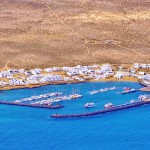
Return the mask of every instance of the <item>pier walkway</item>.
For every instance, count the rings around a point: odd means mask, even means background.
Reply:
[[[49,117],[58,118],[76,118],[83,117],[94,116],[106,113],[120,110],[127,109],[134,107],[136,107],[141,106],[146,104],[150,104],[150,99],[146,100],[142,100],[136,101],[138,102],[124,104],[115,106],[111,108],[107,109],[105,109],[93,112],[86,113],[76,114],[62,115],[64,114],[54,114]]]
[[[53,105],[49,105],[41,104],[43,105],[37,104],[26,104],[13,102],[7,101],[0,101],[0,104],[7,105],[11,105],[20,106],[29,107],[42,108],[53,109],[57,109],[65,107],[64,106],[59,104],[54,104],[56,105],[51,104]]]

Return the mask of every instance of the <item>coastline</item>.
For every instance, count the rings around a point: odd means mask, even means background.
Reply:
[[[150,76],[144,77],[142,76],[145,74],[150,75],[148,71],[140,70],[137,69],[137,65],[139,69],[140,64],[128,65],[122,64],[120,66],[113,64],[100,64],[102,65],[85,66],[77,65],[79,66],[71,67],[66,67],[62,68],[56,67],[48,68],[44,69],[36,68],[32,70],[25,70],[23,69],[17,70],[9,68],[5,68],[5,72],[4,69],[0,74],[0,82],[1,86],[0,87],[0,91],[3,91],[16,89],[35,88],[48,85],[52,85],[71,84],[77,83],[94,82],[135,82],[140,84],[146,87],[149,86],[145,83],[144,83],[142,79],[144,78],[144,79],[149,77],[150,79]],[[150,65],[148,66],[144,66],[146,67],[150,67]]]
[[[71,81],[73,82],[50,82],[44,83],[34,84],[22,85],[18,85],[8,86],[0,87],[0,91],[7,91],[17,89],[26,89],[37,88],[42,86],[51,85],[57,85],[68,84],[83,83],[83,82]],[[87,81],[83,81],[85,82]]]
[[[22,85],[18,85],[8,86],[0,87],[0,91],[5,91],[17,89],[26,89],[37,88],[42,86],[51,85],[55,85],[70,84],[80,83],[91,82],[135,82],[140,83],[137,79],[133,78],[126,78],[120,79],[111,78],[107,79],[93,80],[78,81],[78,80],[67,82],[62,81],[56,82],[49,82],[36,84]]]

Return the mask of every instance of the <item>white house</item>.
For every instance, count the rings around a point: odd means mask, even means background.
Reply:
[[[134,68],[138,69],[139,67],[140,69],[140,64],[139,63],[135,63],[134,66]]]
[[[124,77],[124,76],[123,72],[119,71],[118,70],[114,76],[115,78],[120,79]]]
[[[146,73],[144,72],[139,72],[139,75],[144,75]]]
[[[51,72],[54,70],[51,68],[47,68],[43,70],[45,70],[45,71],[50,73]]]
[[[104,72],[112,72],[112,68],[111,65],[107,64],[105,64],[101,66],[101,71]]]

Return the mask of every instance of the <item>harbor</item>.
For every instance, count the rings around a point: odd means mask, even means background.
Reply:
[[[127,83],[121,82],[123,83],[117,82],[97,83],[93,82],[93,83],[88,82],[86,83],[59,85],[55,86],[55,89],[52,84],[47,86],[36,88],[38,89],[29,89],[19,90],[18,94],[11,98],[11,96],[9,99],[9,93],[13,93],[13,89],[12,91],[6,91],[3,98],[3,92],[0,93],[1,95],[1,102],[0,104],[12,105],[30,107],[37,107],[50,108],[53,103],[57,103],[62,104],[65,108],[72,103],[75,105],[70,107],[74,110],[74,106],[77,109],[75,104],[83,103],[82,105],[93,110],[98,108],[101,104],[101,102],[107,102],[111,101],[112,97],[116,97],[116,101],[115,99],[116,104],[119,104],[119,99],[124,99],[124,97],[128,97],[123,95],[125,94],[118,94],[118,92],[122,92],[122,90],[125,87],[133,90],[134,84],[136,85],[136,89],[140,89],[142,86],[139,84],[135,83]],[[95,89],[100,89],[100,93],[103,93],[101,94],[90,94],[91,90],[93,92],[91,89],[93,88],[93,84]],[[136,95],[139,93],[143,93],[139,91],[135,91],[137,92],[129,92],[131,97],[132,96]],[[24,91],[28,91],[26,95],[25,97],[24,95]],[[133,87],[128,85],[133,84]],[[79,108],[82,106],[78,106]],[[93,108],[91,107],[96,106]],[[105,86],[100,86],[103,85]]]
[[[0,0],[0,104],[0,150],[150,150],[150,47],[150,0]]]
[[[93,112],[86,113],[76,114],[62,115],[64,114],[54,114],[49,117],[56,118],[79,118],[84,117],[95,116],[103,114],[110,112],[114,112],[115,111],[127,109],[135,107],[138,107],[143,105],[150,104],[150,98],[145,100],[140,100],[132,102],[132,101],[129,103],[118,105],[114,106],[110,108],[97,111]]]
[[[136,100],[139,98],[140,101],[143,98],[138,96],[145,94],[145,97],[147,97],[148,92],[139,91],[128,94],[118,94],[118,92],[122,92],[124,89],[124,87],[139,89],[143,87],[142,85],[135,82],[87,82],[85,83],[68,84],[58,85],[49,85],[36,88],[28,89],[20,89],[0,92],[0,102],[1,120],[4,120],[0,123],[1,131],[5,131],[4,134],[10,129],[11,133],[2,138],[8,139],[8,145],[10,141],[12,136],[12,132],[16,131],[16,141],[20,140],[17,144],[24,143],[24,135],[26,135],[29,140],[28,143],[32,141],[38,141],[40,136],[40,141],[49,143],[49,139],[51,139],[53,134],[56,139],[58,139],[55,144],[59,144],[64,137],[68,136],[67,138],[69,141],[70,135],[74,138],[75,134],[78,142],[80,137],[82,137],[81,140],[86,136],[80,136],[81,135],[93,135],[93,132],[97,133],[99,129],[102,131],[99,135],[99,138],[102,134],[106,139],[108,134],[114,131],[115,128],[120,129],[124,128],[121,133],[124,132],[126,133],[129,129],[128,127],[131,123],[130,129],[134,130],[137,126],[132,127],[133,124],[138,122],[138,126],[148,126],[147,122],[149,119],[149,105],[145,106],[147,102],[145,103],[141,102],[134,104],[132,103],[128,105],[131,99]],[[93,91],[93,86],[95,90],[116,87],[118,88],[115,90],[104,92],[97,94],[89,94],[89,91]],[[83,95],[82,97],[75,99],[62,100],[56,103],[59,97],[69,96],[75,94]],[[57,114],[66,115],[67,118],[55,118],[50,116],[57,113]],[[116,107],[109,108],[107,107],[112,105],[109,103],[111,103]],[[43,148],[39,143],[38,146],[31,149],[35,149],[40,146]],[[98,137],[94,137],[93,143],[97,138]],[[48,101],[50,99],[56,102]],[[45,150],[46,149],[50,146],[46,146]],[[33,103],[38,102],[37,105]],[[16,146],[12,148],[17,149]],[[136,134],[139,128],[137,128]],[[22,136],[21,141],[20,136]],[[35,134],[33,139],[33,135]],[[43,139],[43,135],[45,138]]]
[[[10,101],[0,100],[0,104],[7,105],[19,106],[28,107],[41,108],[56,109],[63,108],[64,106],[60,104],[56,104],[59,102],[68,100],[72,100],[77,99],[82,97],[83,96],[79,94],[79,90],[77,89],[72,89],[69,95],[65,92],[64,91],[66,90],[58,90],[62,92],[53,92],[37,95],[36,96],[34,95],[28,98],[24,98],[19,100]]]

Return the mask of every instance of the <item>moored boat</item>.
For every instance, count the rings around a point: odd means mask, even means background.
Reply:
[[[96,94],[100,92],[97,90],[95,90],[88,93],[92,94]]]
[[[133,88],[132,89],[128,88],[124,88],[124,91],[122,92],[118,92],[118,94],[124,94],[136,92],[137,90]]]
[[[141,95],[138,97],[141,101],[142,100],[150,98],[150,95],[144,94],[146,95]]]
[[[105,103],[104,108],[108,109],[114,107],[116,107],[111,103],[107,103],[109,104],[106,104]]]
[[[92,101],[91,103],[87,103],[83,106],[86,108],[90,108],[95,107],[95,105]]]
[[[96,90],[91,91],[88,93],[93,94],[101,93],[105,92],[115,90],[118,88],[116,87],[109,87],[111,88],[107,88]]]
[[[135,100],[131,100],[130,103],[135,103],[137,101]]]
[[[108,109],[105,109],[93,112],[90,112],[78,114],[54,114],[49,117],[56,118],[70,118],[85,117],[94,116],[106,113],[111,112],[122,110],[131,108],[136,107],[138,107],[146,104],[150,104],[150,99],[145,99],[147,100],[138,100],[131,103],[128,103],[114,106],[113,104],[106,104],[106,106],[110,106],[106,108]]]

